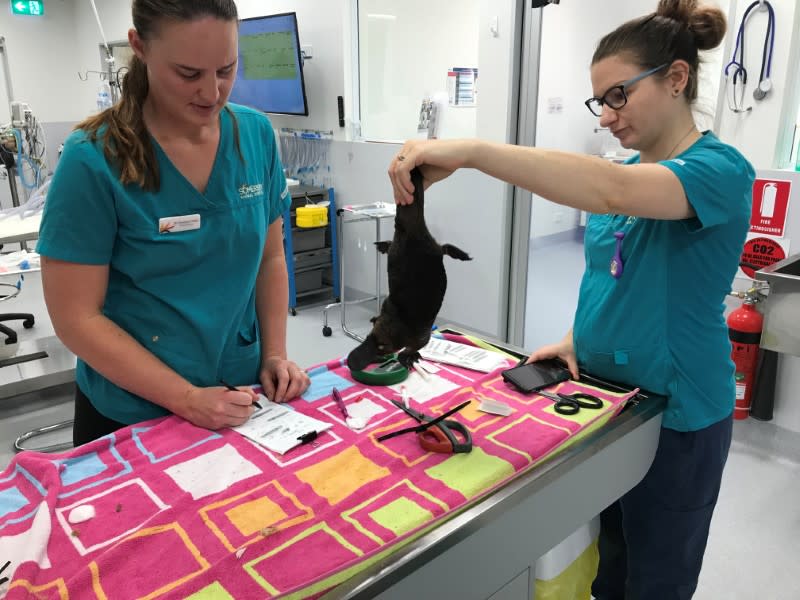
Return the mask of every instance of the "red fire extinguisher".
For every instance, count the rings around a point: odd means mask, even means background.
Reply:
[[[734,415],[735,419],[746,419],[749,415],[754,380],[758,359],[758,355],[763,323],[763,315],[755,308],[756,299],[748,295],[741,306],[730,313],[727,322],[732,349],[731,357],[735,365],[735,408]]]

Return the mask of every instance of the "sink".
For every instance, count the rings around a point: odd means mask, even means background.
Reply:
[[[770,287],[769,296],[760,305],[764,318],[764,325],[760,347],[778,352],[800,356],[800,253],[755,272],[755,279],[768,282]]]

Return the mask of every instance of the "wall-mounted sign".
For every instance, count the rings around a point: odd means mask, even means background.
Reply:
[[[36,16],[44,16],[44,4],[42,0],[11,0],[12,14]]]
[[[787,180],[771,180],[758,178],[754,181],[752,200],[751,224],[750,232],[783,237],[786,222],[792,182]]]
[[[789,255],[790,245],[790,240],[783,238],[779,238],[750,233],[747,237],[740,260],[742,265],[737,273],[737,277],[750,279],[754,278],[755,270],[770,266],[784,259]]]

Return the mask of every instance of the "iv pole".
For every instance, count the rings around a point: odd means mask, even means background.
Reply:
[[[2,62],[7,98],[7,105],[10,106],[14,99],[13,88],[10,73],[10,69],[6,41],[4,36],[0,36],[0,55],[2,55]],[[11,197],[13,207],[20,207],[20,202],[19,193],[16,180],[17,174],[17,166],[12,164],[11,166],[6,166]],[[22,250],[27,250],[27,246],[24,241],[20,243]]]
[[[97,8],[94,0],[90,0],[99,30],[102,38],[106,53],[106,75],[111,91],[112,104],[116,104],[119,98],[118,80],[114,69],[115,63],[115,59],[109,46],[107,40]]]

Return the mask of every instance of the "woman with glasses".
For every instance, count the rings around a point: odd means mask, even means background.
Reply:
[[[723,316],[723,302],[735,274],[749,223],[753,168],[737,150],[721,141],[711,132],[697,130],[691,111],[698,89],[699,51],[717,48],[726,33],[725,17],[719,9],[699,6],[696,0],[660,0],[656,12],[626,23],[600,40],[591,63],[591,81],[594,94],[585,104],[625,147],[639,151],[624,165],[577,154],[474,140],[408,141],[388,168],[397,203],[412,202],[411,168],[420,167],[427,187],[462,167],[475,168],[559,204],[590,212],[585,235],[586,270],[582,280],[573,328],[557,343],[536,350],[529,361],[556,357],[564,360],[577,379],[579,366],[590,373],[642,387],[668,397],[656,458],[643,481],[601,514],[600,563],[592,594],[598,599],[687,599],[694,594],[730,443],[735,390],[731,349]]]

